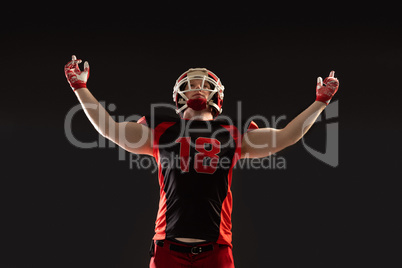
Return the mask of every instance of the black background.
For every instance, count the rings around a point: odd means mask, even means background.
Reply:
[[[12,4],[1,11],[1,111],[0,115],[2,166],[1,185],[1,236],[0,267],[17,268],[34,267],[147,267],[149,262],[148,251],[152,236],[158,204],[159,192],[156,173],[144,169],[130,168],[127,153],[125,161],[119,161],[117,148],[80,149],[71,144],[66,137],[64,127],[65,118],[69,110],[78,103],[64,77],[63,67],[73,54],[90,62],[91,72],[88,86],[97,99],[116,106],[113,117],[148,114],[152,103],[170,103],[174,80],[189,67],[205,67],[216,73],[225,84],[224,114],[234,117],[237,113],[236,103],[241,100],[243,118],[258,114],[266,117],[287,115],[280,128],[314,101],[316,78],[335,70],[341,86],[333,100],[339,100],[339,117],[317,123],[304,139],[310,146],[325,152],[326,123],[339,122],[339,166],[334,168],[322,163],[307,152],[300,142],[276,155],[286,159],[286,170],[235,169],[232,189],[234,197],[233,226],[233,248],[236,267],[399,267],[396,257],[400,254],[400,182],[399,157],[401,129],[399,104],[402,51],[402,26],[399,13],[402,4],[369,3],[348,6],[331,3],[308,5],[301,3],[262,3],[242,2],[225,5],[213,3],[179,3],[167,1],[161,4],[115,3],[86,4],[77,2],[45,4]],[[76,114],[72,122],[73,134],[81,141],[98,141],[100,137],[82,112]]]

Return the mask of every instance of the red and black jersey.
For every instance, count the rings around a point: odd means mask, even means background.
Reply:
[[[258,128],[254,122],[245,125],[236,126],[231,120],[217,119],[209,121],[200,121],[166,117],[157,117],[152,120],[148,117],[143,117],[138,122],[147,125],[153,132],[153,154],[158,165],[158,176],[160,188],[160,195],[159,210],[157,215],[154,240],[181,237],[201,239],[231,245],[232,238],[231,227],[232,198],[231,189],[232,173],[233,167],[240,158],[241,154],[241,140],[245,131]]]

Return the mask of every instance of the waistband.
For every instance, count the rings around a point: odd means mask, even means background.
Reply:
[[[223,246],[228,246],[226,245],[220,245],[214,242],[204,242],[192,244],[180,243],[173,241],[169,239],[170,240],[157,240],[156,239],[155,244],[160,247],[164,247],[168,248],[173,251],[184,253],[190,253],[194,255],[197,255],[201,253],[210,251]]]

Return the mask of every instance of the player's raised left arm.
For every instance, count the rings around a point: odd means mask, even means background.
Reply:
[[[294,119],[283,129],[263,128],[251,131],[245,134],[242,141],[242,158],[259,158],[268,156],[298,142],[312,126],[318,117],[328,104],[338,89],[339,85],[338,79],[334,77],[334,71],[331,71],[330,75],[323,82],[321,77],[318,77],[316,91],[316,101]]]

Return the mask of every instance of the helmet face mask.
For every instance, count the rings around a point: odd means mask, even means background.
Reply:
[[[208,70],[204,68],[192,68],[187,71],[180,76],[177,80],[173,90],[173,100],[176,104],[176,113],[182,112],[187,108],[188,108],[187,104],[188,98],[185,94],[186,92],[197,91],[206,91],[210,92],[210,93],[207,99],[207,106],[212,107],[215,111],[214,116],[220,114],[222,111],[222,106],[224,94],[224,87],[221,83],[219,78],[215,74]],[[191,80],[202,80],[201,88],[191,88]],[[205,87],[206,83],[204,82],[208,82],[211,88],[209,89]],[[187,84],[189,86],[185,89]]]

